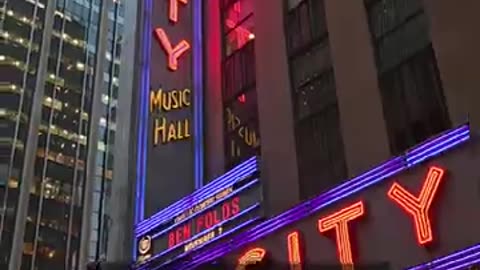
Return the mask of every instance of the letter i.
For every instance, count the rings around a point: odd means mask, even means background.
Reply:
[[[301,270],[303,269],[302,264],[302,259],[300,245],[299,233],[297,232],[293,232],[287,235],[288,258],[290,267],[290,270]]]

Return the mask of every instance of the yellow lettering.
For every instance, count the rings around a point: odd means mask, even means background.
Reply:
[[[182,106],[187,107],[189,107],[191,104],[190,98],[191,92],[192,91],[188,89],[184,89],[182,95]]]
[[[156,109],[161,110],[161,106],[162,94],[163,91],[161,89],[156,91],[152,91],[150,94],[150,110],[151,114]]]
[[[173,141],[177,139],[176,128],[176,127],[175,123],[170,123],[168,129],[168,133],[167,142],[169,142]]]
[[[203,244],[209,241],[215,237],[215,231],[213,231],[209,233],[204,235],[197,239],[192,241],[184,246],[184,252],[186,252],[193,249],[198,246]]]
[[[189,119],[185,119],[181,121],[174,121],[167,124],[166,117],[162,117],[154,120],[154,126],[153,133],[154,131],[153,138],[154,136],[153,143],[155,146],[160,143],[164,144],[176,141],[181,140],[187,139],[191,137],[189,122]]]
[[[228,188],[222,191],[216,195],[216,200],[219,200],[223,198],[229,194],[233,192],[233,188],[231,187],[229,188]]]
[[[159,138],[161,134],[161,140],[162,144],[165,140],[166,134],[166,120],[163,116],[161,119],[155,119],[154,136],[154,144],[155,146],[159,144]]]
[[[172,100],[171,96],[172,92],[169,92],[162,96],[162,106],[163,110],[168,112],[169,111],[172,109]]]
[[[185,119],[184,122],[184,129],[183,134],[184,132],[184,138],[187,139],[185,138],[189,138],[191,137],[190,132],[189,123],[189,119]]]
[[[248,129],[248,127],[246,127],[245,130],[245,138],[244,138],[247,145],[251,147],[254,145],[254,139],[255,133]]]
[[[179,101],[179,97],[180,93],[179,92],[174,90],[174,91],[171,92],[172,107],[170,108],[175,109],[181,108],[182,105],[181,104]]]
[[[232,131],[236,129],[241,125],[241,121],[239,117],[234,114],[229,108],[226,109],[227,117],[227,126],[230,131]]]
[[[184,139],[184,130],[182,130],[182,122],[178,121],[177,122],[177,140],[181,140]]]
[[[191,90],[187,89],[181,90],[182,91],[177,90],[173,90],[169,92],[165,92],[161,89],[155,91],[151,91],[150,96],[150,102],[149,104],[150,112],[154,114],[155,110],[168,112],[172,110],[188,107],[192,104],[190,98],[191,94]]]
[[[238,131],[238,134],[240,138],[244,139],[245,138],[245,134],[244,130],[245,132],[245,127],[240,127]]]

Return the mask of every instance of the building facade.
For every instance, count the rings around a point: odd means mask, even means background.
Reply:
[[[134,269],[251,269],[338,269],[342,266],[388,269],[464,269],[475,266],[480,260],[478,179],[480,110],[476,103],[480,98],[480,77],[476,76],[476,64],[480,63],[478,17],[474,12],[480,8],[478,1],[420,0],[416,1],[382,0],[351,1],[319,0],[257,1],[249,0],[159,1],[144,0],[141,7],[142,56],[137,67],[156,81],[164,81],[162,90],[172,93],[180,87],[190,87],[194,100],[192,122],[197,127],[203,124],[203,133],[192,133],[192,142],[184,139],[181,143],[203,143],[202,162],[196,162],[193,170],[203,169],[199,186],[197,176],[186,179],[169,173],[163,178],[160,172],[153,174],[143,166],[173,167],[177,159],[157,161],[150,143],[154,138],[147,124],[143,135],[142,121],[155,125],[156,114],[149,114],[148,107],[161,103],[151,92],[157,93],[158,85],[143,82],[136,99],[146,98],[137,108],[138,145],[136,159],[137,184],[134,253]],[[156,210],[145,215],[143,208],[153,203]],[[170,80],[179,77],[182,73],[182,86],[173,85]],[[168,195],[162,195],[161,182],[169,186]],[[190,80],[189,75],[202,80],[201,87]],[[172,138],[178,138],[178,130],[172,129]],[[164,46],[167,35],[171,46]],[[181,71],[191,65],[192,72]]]
[[[2,0],[0,4],[0,120],[0,210],[0,268],[13,270],[26,269],[78,269],[89,260],[97,259],[106,253],[107,234],[110,223],[107,205],[113,178],[113,148],[116,131],[116,116],[118,107],[120,56],[122,50],[125,10],[121,1],[37,0]]]

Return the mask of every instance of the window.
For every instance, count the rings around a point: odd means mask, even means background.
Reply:
[[[327,32],[324,10],[324,1],[302,0],[304,1],[296,1],[297,3],[293,9],[289,9],[286,20],[287,26],[286,34],[287,38],[288,48],[290,55],[301,54],[308,50],[312,43],[317,43],[326,38]]]
[[[224,20],[223,27],[225,34],[224,42],[226,55],[228,56],[240,49],[255,38],[254,33],[253,6],[253,0],[239,0],[234,2],[230,1],[231,3],[223,8]]]
[[[375,49],[380,86],[385,118],[389,136],[391,152],[397,154],[450,127],[450,122],[443,93],[441,80],[437,68],[435,56],[429,35],[428,22],[420,1],[382,0],[370,0],[365,2],[373,41]]]
[[[316,0],[309,0],[297,1],[287,0],[286,34],[287,38],[290,70],[290,76],[292,84],[292,95],[294,107],[295,130],[297,149],[297,156],[300,180],[300,194],[302,198],[306,199],[338,183],[347,177],[346,167],[337,101],[335,79],[330,54],[329,42],[324,10],[324,1]]]
[[[255,58],[254,31],[253,0],[240,0],[234,1],[228,0],[224,0],[222,6],[224,37],[223,86],[223,92],[225,139],[225,146],[227,169],[231,168],[250,157],[259,153],[260,149],[260,141],[258,125],[257,99],[255,85]]]

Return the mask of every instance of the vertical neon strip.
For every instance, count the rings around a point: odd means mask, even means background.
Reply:
[[[145,0],[145,4],[143,12],[144,18],[144,24],[143,29],[144,31],[142,40],[143,44],[141,86],[139,98],[140,98],[139,103],[138,135],[137,152],[137,175],[136,206],[135,223],[137,224],[144,219],[144,195],[146,175],[147,133],[148,111],[146,104],[149,92],[150,63],[149,63],[151,40],[150,34],[151,24],[150,20],[151,16],[151,12],[152,0]]]
[[[137,170],[136,197],[135,204],[136,202],[135,217],[135,225],[142,221],[144,218],[144,192],[145,188],[146,172],[147,136],[148,110],[146,103],[149,92],[150,63],[149,62],[150,55],[151,37],[150,35],[151,21],[152,0],[145,0],[142,14],[144,15],[143,28],[144,31],[142,39],[143,52],[142,53],[142,70],[140,90],[139,101],[139,110],[137,148]],[[137,243],[135,240],[133,247],[133,256],[135,262],[137,258]]]
[[[204,140],[203,127],[204,123],[203,118],[204,107],[203,100],[204,91],[203,86],[203,0],[194,0],[193,3],[193,17],[194,15],[193,23],[193,65],[194,101],[194,144],[195,162],[194,166],[195,174],[195,188],[198,189],[203,186],[204,168],[204,153],[203,144]]]
[[[143,137],[142,166],[142,170],[141,189],[142,195],[141,197],[142,201],[140,215],[141,220],[144,220],[145,193],[146,185],[147,171],[146,173],[147,163],[147,157],[148,135],[147,136],[148,127],[147,126],[149,117],[148,116],[148,106],[147,106],[149,97],[150,79],[151,54],[152,36],[152,27],[151,18],[152,14],[153,6],[152,0],[147,0],[146,29],[145,37],[146,36],[145,44],[146,50],[144,55],[145,57],[145,85],[143,91],[144,92],[143,101],[144,106],[142,107],[143,115],[142,117],[144,121],[143,130]]]

